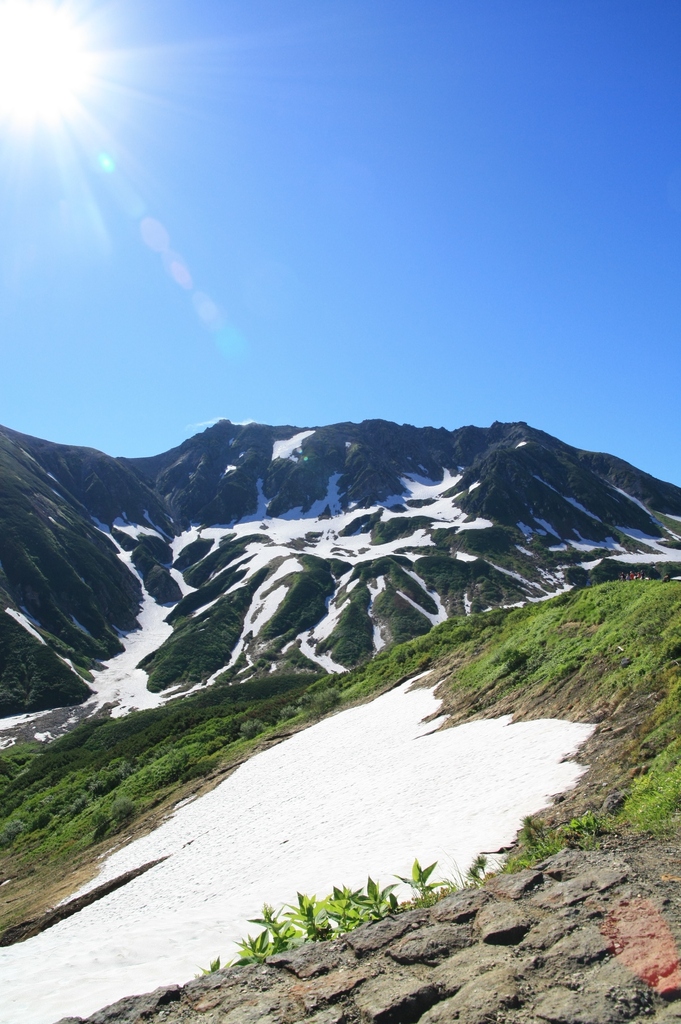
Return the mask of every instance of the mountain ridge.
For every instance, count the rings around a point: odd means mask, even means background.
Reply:
[[[236,683],[267,673],[347,671],[385,646],[421,635],[448,616],[539,600],[573,586],[615,577],[625,567],[644,567],[651,576],[681,569],[681,488],[657,479],[614,456],[577,449],[523,422],[461,427],[454,431],[374,420],[306,428],[220,421],[165,453],[145,458],[114,458],[93,449],[57,444],[0,427],[0,595],[6,607],[23,617],[56,656],[96,690],[101,666],[125,647],[143,607],[155,606],[159,643],[139,660],[151,692],[179,694],[217,679]],[[44,688],[10,676],[0,677],[0,715],[34,711],[45,704]]]

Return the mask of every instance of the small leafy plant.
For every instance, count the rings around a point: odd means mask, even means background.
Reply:
[[[211,961],[209,968],[200,968],[200,973],[194,976],[197,979],[209,975],[216,972],[220,969],[221,963],[220,955],[215,960]]]
[[[429,905],[456,888],[454,884],[430,881],[436,863],[424,868],[415,860],[410,879],[399,879],[412,887],[415,894],[415,900],[400,904],[394,892],[398,885],[394,884],[382,887],[369,876],[365,888],[353,890],[347,886],[334,887],[332,893],[322,899],[297,892],[297,903],[285,906],[277,913],[272,906],[265,904],[260,917],[249,921],[263,928],[256,936],[249,935],[239,943],[237,956],[229,966],[263,963],[269,956],[296,948],[307,942],[327,941],[353,930],[363,924],[380,920],[414,906],[416,900],[427,900]],[[203,973],[212,973],[212,967]]]
[[[423,869],[416,858],[412,868],[412,873],[410,878],[406,878],[401,876],[395,876],[401,881],[410,886],[418,897],[424,898],[441,887],[442,882],[428,882],[437,864],[437,861]]]

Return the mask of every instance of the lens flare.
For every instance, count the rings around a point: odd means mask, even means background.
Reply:
[[[108,174],[114,173],[116,166],[114,160],[109,154],[103,152],[99,154],[98,163],[102,171]]]
[[[140,232],[143,242],[153,251],[160,254],[167,253],[170,248],[170,237],[166,228],[157,220],[151,217],[144,217],[140,224]]]
[[[68,118],[78,107],[79,99],[87,90],[92,71],[92,56],[87,53],[82,33],[65,9],[48,2],[21,0],[3,0],[0,4],[0,116],[25,125],[40,121],[52,123]]]

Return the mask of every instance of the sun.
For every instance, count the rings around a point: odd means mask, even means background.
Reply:
[[[59,6],[46,0],[0,0],[0,118],[25,125],[41,122],[54,124],[69,118],[77,111],[81,98],[87,91],[92,69],[92,59],[86,49],[83,33],[64,5]]]

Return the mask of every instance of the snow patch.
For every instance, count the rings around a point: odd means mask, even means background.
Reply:
[[[31,624],[28,618],[25,614],[7,606],[4,611],[10,616],[44,646],[45,641],[44,639]]]
[[[289,459],[297,461],[294,455],[295,449],[301,446],[303,441],[314,434],[315,430],[302,431],[285,440],[275,441],[273,445],[272,460],[281,459]]]
[[[559,540],[561,540],[560,536],[551,525],[545,520],[537,517],[533,517],[536,523],[545,531],[553,535]]]

